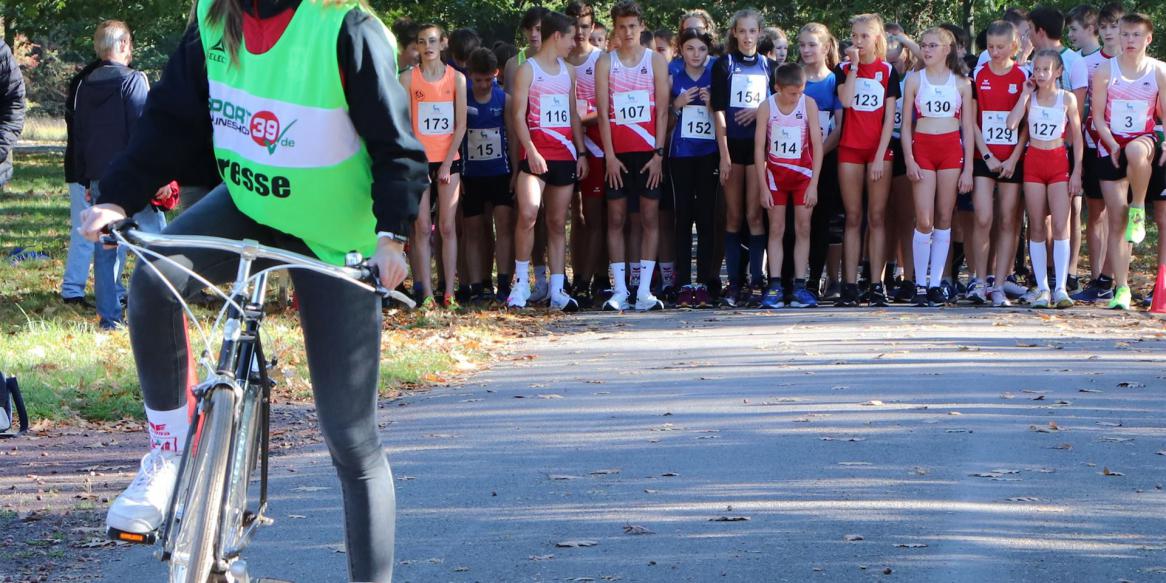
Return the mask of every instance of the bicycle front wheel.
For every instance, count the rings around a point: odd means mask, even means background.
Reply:
[[[235,393],[231,387],[219,386],[211,389],[208,408],[203,414],[201,435],[191,460],[189,486],[170,559],[170,583],[208,583],[215,562],[214,547],[221,516],[234,422]]]

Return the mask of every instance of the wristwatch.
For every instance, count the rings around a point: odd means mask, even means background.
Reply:
[[[589,151],[585,148],[582,148],[577,150],[578,154],[578,157],[581,158],[586,157],[590,155]]]
[[[992,154],[989,152],[982,154],[982,158],[985,162],[986,161],[990,160],[992,158]]]
[[[408,243],[409,240],[408,237],[400,235],[395,233],[385,231],[381,231],[377,233],[377,239],[387,238],[393,241],[403,243]]]
[[[659,157],[664,158],[666,150],[665,149],[665,148],[660,147],[662,148],[656,148],[654,151],[655,154],[661,156]]]

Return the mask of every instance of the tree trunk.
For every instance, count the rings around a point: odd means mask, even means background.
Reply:
[[[974,0],[961,0],[961,9],[962,25],[969,35],[971,46],[967,47],[968,53],[973,53],[975,49],[975,43],[976,33],[973,18]]]

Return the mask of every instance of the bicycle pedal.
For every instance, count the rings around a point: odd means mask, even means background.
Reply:
[[[124,531],[110,527],[107,530],[107,537],[111,540],[136,544],[153,545],[157,539],[157,535],[156,531],[147,533],[135,533]]]

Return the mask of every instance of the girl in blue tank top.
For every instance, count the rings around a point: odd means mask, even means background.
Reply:
[[[504,115],[506,95],[502,87],[494,82],[488,102],[480,102],[473,96],[468,100],[467,115],[467,132],[466,136],[463,175],[467,177],[474,176],[495,176],[510,173]]]

